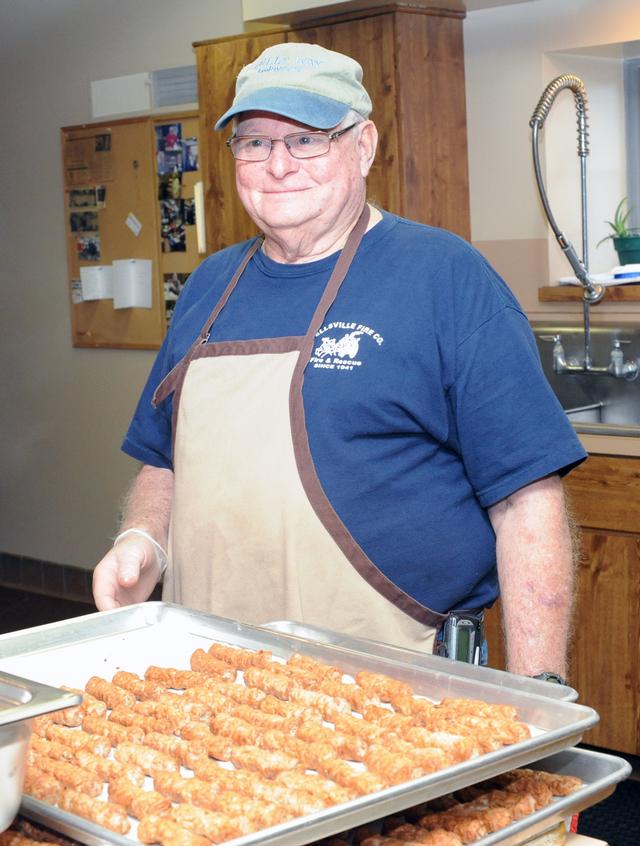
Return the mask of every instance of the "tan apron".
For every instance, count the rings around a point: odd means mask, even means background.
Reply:
[[[329,503],[316,474],[307,439],[302,394],[304,371],[314,347],[315,334],[334,300],[367,226],[370,211],[367,206],[346,242],[305,336],[207,343],[211,328],[261,241],[254,241],[190,350],[159,386],[153,401],[155,405],[173,392],[174,471],[175,483],[169,542],[169,564],[164,580],[163,599],[251,624],[286,619],[431,652],[436,625],[445,617],[418,603],[388,579],[362,551]]]

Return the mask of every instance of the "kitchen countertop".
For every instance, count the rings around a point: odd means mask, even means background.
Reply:
[[[604,454],[621,456],[640,457],[640,437],[631,437],[615,435],[601,435],[578,433],[578,436],[585,449],[591,454]]]

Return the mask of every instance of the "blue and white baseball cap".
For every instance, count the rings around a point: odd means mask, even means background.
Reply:
[[[262,111],[280,115],[318,129],[328,129],[340,123],[351,108],[367,119],[372,109],[371,100],[362,83],[363,70],[360,64],[350,57],[315,44],[299,43],[284,43],[269,47],[254,61],[243,68],[237,77],[235,97],[232,105],[215,124],[215,129],[223,129],[234,116],[246,111]]]

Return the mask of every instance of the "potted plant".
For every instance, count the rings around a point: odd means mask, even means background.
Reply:
[[[612,221],[607,221],[613,232],[598,242],[598,246],[605,241],[611,239],[618,256],[620,265],[636,264],[640,262],[640,230],[628,227],[628,222],[631,212],[631,208],[625,208],[627,201],[626,197],[619,202]]]

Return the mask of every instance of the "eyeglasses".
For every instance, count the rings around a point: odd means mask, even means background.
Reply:
[[[299,132],[287,134],[281,139],[260,135],[247,135],[233,136],[226,141],[227,146],[236,160],[256,162],[261,161],[266,161],[270,155],[275,141],[282,141],[286,147],[291,156],[297,159],[309,159],[326,154],[329,150],[332,142],[358,124],[354,123],[347,127],[332,133],[321,131]]]

